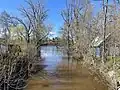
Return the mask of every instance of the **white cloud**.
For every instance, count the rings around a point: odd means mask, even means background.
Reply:
[[[56,32],[51,31],[50,34],[51,35],[56,35]]]

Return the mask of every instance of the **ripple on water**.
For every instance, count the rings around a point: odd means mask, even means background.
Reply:
[[[49,46],[45,47],[41,47],[41,54],[43,58],[44,56],[44,61],[43,63],[48,66],[44,69],[47,70],[48,74],[46,75],[43,74],[42,78],[41,80],[40,75],[36,75],[30,80],[27,88],[25,89],[30,90],[108,90],[107,86],[105,86],[101,80],[95,75],[91,75],[88,69],[75,64],[71,66],[70,65],[71,69],[70,68],[69,69],[67,64],[64,64],[67,62],[67,58],[64,58],[64,63],[62,59],[63,57],[63,56],[62,52],[58,51],[56,47],[54,46]]]

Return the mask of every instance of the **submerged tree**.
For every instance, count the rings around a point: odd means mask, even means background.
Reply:
[[[75,57],[79,58],[77,57],[83,58],[83,54],[86,54],[88,50],[90,41],[91,27],[91,22],[90,24],[92,17],[92,7],[89,1],[87,0],[83,1],[81,5],[81,2],[78,0],[72,0],[67,4],[67,8],[62,14],[62,16],[65,22],[63,29],[64,39],[66,35],[66,41],[68,41],[68,45],[70,45],[67,47],[71,47],[67,50],[70,52],[75,55],[75,56]],[[78,54],[76,55],[74,54]]]

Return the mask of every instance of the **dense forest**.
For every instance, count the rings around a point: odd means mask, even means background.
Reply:
[[[46,46],[53,45],[61,50],[66,51],[67,55],[68,64],[69,70],[72,63],[76,62],[77,67],[83,66],[86,67],[96,75],[99,77],[102,82],[105,82],[105,85],[111,90],[120,90],[120,29],[120,11],[119,13],[120,5],[120,0],[96,0],[96,2],[101,2],[102,4],[101,10],[94,14],[93,7],[95,6],[91,2],[91,0],[66,0],[66,5],[63,10],[59,11],[64,22],[63,26],[60,29],[60,35],[51,39],[49,37],[52,30],[54,26],[50,24],[46,23],[46,19],[49,18],[48,13],[49,11],[42,2],[41,0],[34,1],[32,0],[24,0],[28,7],[21,6],[18,11],[22,14],[20,17],[14,15],[10,15],[8,11],[4,11],[0,13],[0,51],[0,90],[21,90],[25,89],[28,85],[29,79],[38,72],[41,72],[41,68],[44,68],[44,65],[37,65],[42,62],[41,51],[41,46]],[[94,89],[97,90],[99,89]]]

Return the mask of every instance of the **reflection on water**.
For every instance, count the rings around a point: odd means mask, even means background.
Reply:
[[[47,75],[43,75],[44,78],[39,78],[42,77],[38,74],[39,75],[35,75],[35,77],[30,80],[28,85],[27,90],[108,90],[108,88],[102,80],[95,74],[91,75],[90,71],[86,67],[82,67],[80,63],[76,64],[77,63],[71,63],[68,68],[67,60],[65,57],[63,61],[62,58],[67,56],[61,52],[61,51],[54,46],[42,46],[41,49],[41,55],[43,59],[44,57],[43,64],[47,65],[47,68],[46,66],[45,71],[47,71]],[[52,74],[49,73],[53,72],[52,73]]]
[[[56,67],[60,62],[62,59],[63,54],[62,53],[56,46],[42,46],[41,49],[41,55],[44,60],[44,64],[48,66],[44,69],[47,70],[49,72],[50,71],[54,71]]]

